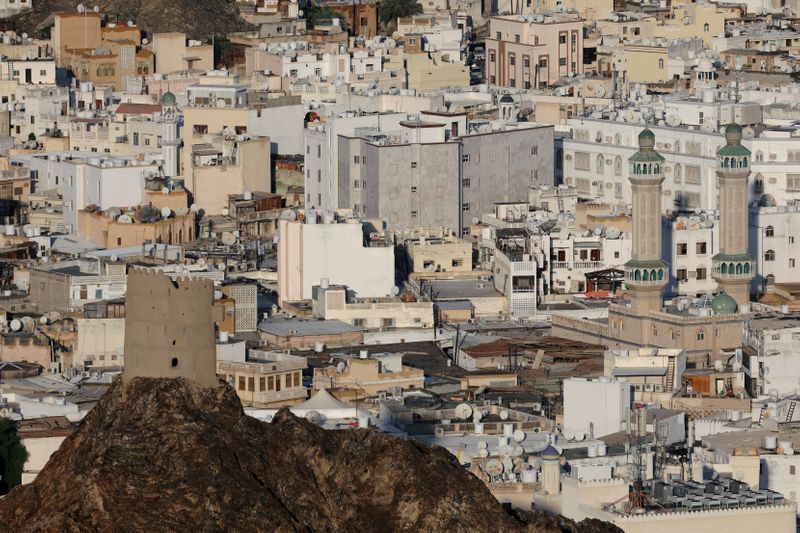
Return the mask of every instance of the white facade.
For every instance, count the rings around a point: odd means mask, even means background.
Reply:
[[[312,287],[326,280],[332,285],[345,285],[358,297],[390,297],[395,283],[394,270],[394,248],[390,246],[365,246],[364,231],[360,222],[354,219],[339,223],[311,222],[314,216],[307,211],[306,222],[281,220],[279,224],[278,259],[278,291],[281,302],[312,298]]]
[[[756,274],[754,285],[756,292],[763,291],[768,283],[797,283],[800,279],[800,240],[796,241],[800,234],[800,204],[794,204],[750,207],[749,241],[750,253],[755,260]]]
[[[54,59],[30,59],[26,60],[12,59],[8,58],[0,62],[0,76],[3,80],[10,79],[16,80],[19,84],[55,84],[56,65]],[[0,12],[2,12],[2,7],[0,7]]]
[[[745,342],[757,351],[757,357],[750,360],[750,372],[756,383],[757,392],[782,396],[800,391],[800,317],[793,315],[778,315],[771,317],[756,317],[745,321]]]
[[[719,250],[718,236],[719,232],[717,217],[710,213],[703,213],[702,216],[682,216],[664,221],[662,257],[670,264],[670,277],[666,290],[667,294],[688,295],[692,296],[712,292],[717,289],[717,283],[712,277],[712,258]]]
[[[596,380],[590,380],[579,378],[570,378],[563,381],[564,415],[563,430],[569,430],[575,434],[582,433],[588,437],[591,433],[597,438],[623,430],[626,418],[626,411],[630,409],[632,399],[631,384],[624,381],[604,378]]]

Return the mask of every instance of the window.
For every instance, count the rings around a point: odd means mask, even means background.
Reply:
[[[133,144],[135,145],[139,145],[139,134],[138,132],[134,132],[133,135]]]
[[[497,40],[501,40],[502,39],[502,35],[501,32],[497,31],[496,34],[496,38]]]
[[[391,318],[385,318],[381,320],[381,326],[384,327],[394,327],[395,323],[395,320]]]
[[[707,246],[706,242],[697,242],[696,245],[696,254],[699,255],[705,255],[707,252]]]
[[[244,391],[245,390],[246,380],[244,376],[239,376],[238,383],[238,390]]]
[[[775,251],[770,249],[766,251],[764,257],[765,261],[774,261],[775,259]]]
[[[514,66],[515,64],[515,54],[509,54],[509,65]]]
[[[566,44],[567,42],[567,36],[564,34],[560,35],[559,36],[559,44]]]
[[[598,173],[603,173],[604,165],[604,156],[601,154],[599,154],[596,159],[596,169]]]
[[[531,148],[531,155],[538,155],[538,145],[533,145]]]
[[[567,64],[567,59],[565,58],[559,58],[559,66],[562,67],[566,66]]]
[[[677,185],[681,183],[682,175],[682,167],[680,163],[676,163],[674,169],[674,181]]]
[[[688,280],[688,274],[686,269],[677,269],[676,272],[676,279],[680,282]]]
[[[359,164],[360,160],[360,157],[357,155],[355,155],[354,158],[354,164]]]
[[[790,268],[794,268],[795,266],[795,258],[790,258],[789,261],[789,266]]]
[[[260,377],[259,380],[259,390],[260,392],[264,392],[266,389],[266,378],[264,377]]]
[[[765,228],[765,236],[768,237],[774,237],[774,227],[770,225]]]
[[[463,263],[463,260],[461,259],[453,259],[451,263],[451,266],[457,268],[461,267]]]
[[[146,146],[150,146],[150,140],[149,138],[145,138],[144,141],[144,145]]]
[[[366,319],[360,318],[357,318],[353,319],[353,325],[357,327],[365,327],[366,325]]]
[[[103,297],[103,290],[101,289],[96,289],[95,292],[95,299],[102,299]]]
[[[466,212],[470,211],[470,203],[463,203],[462,206],[462,211]]]
[[[615,176],[621,176],[622,174],[622,159],[619,155],[615,158],[614,165],[614,172]],[[621,187],[620,189],[620,195],[621,193]]]
[[[462,162],[468,162],[470,161],[470,157],[469,154],[463,154],[462,157]]]
[[[469,188],[470,186],[470,178],[465,178],[463,179],[462,180],[462,187],[465,188]]]
[[[415,161],[411,162],[411,167],[412,169],[416,169],[417,167],[417,163],[418,162]]]
[[[796,466],[794,465],[790,465],[789,471],[790,475],[796,475]]]
[[[698,268],[696,271],[696,276],[697,280],[703,280],[707,279],[707,272],[705,268]]]
[[[703,26],[703,31],[704,33],[708,33],[710,31],[710,27],[709,23],[705,23]]]
[[[318,158],[321,157],[321,145],[317,145],[317,156]]]
[[[489,55],[489,58],[490,62],[494,63],[495,61],[495,52],[493,51],[491,51]]]
[[[412,210],[411,213],[411,217],[413,218],[417,218],[418,216],[418,212],[416,210]]]
[[[275,391],[277,392],[281,390],[281,381],[280,376],[275,376]]]
[[[663,70],[665,66],[665,63],[663,59],[659,59],[658,62],[658,69]]]
[[[676,255],[680,256],[684,256],[687,255],[688,249],[688,245],[685,243],[677,243],[676,248]]]
[[[705,334],[704,330],[699,330],[696,335],[696,339],[699,341],[703,341],[705,338]]]
[[[520,35],[516,33],[514,39],[515,43],[519,43],[520,41]]]
[[[690,184],[700,184],[701,170],[699,166],[693,165],[686,165],[685,171],[685,183]]]
[[[249,377],[248,380],[248,391],[254,392],[255,390],[255,378],[253,377]]]
[[[417,186],[413,186],[412,185],[411,190],[412,193],[416,193],[418,189],[417,190]]]
[[[543,57],[539,58],[539,67],[542,68],[547,68],[548,66],[548,60],[546,57]]]
[[[525,68],[529,68],[530,64],[530,60],[529,57],[525,56],[523,58],[523,67]]]
[[[575,169],[582,170],[590,170],[590,154],[587,152],[575,152]]]
[[[267,390],[270,391],[274,390],[274,381],[275,381],[273,376],[268,376],[267,379]]]
[[[795,240],[794,236],[789,236],[789,244],[794,244]],[[16,189],[15,191],[15,194],[21,194],[21,190],[20,189],[20,193],[16,193]]]

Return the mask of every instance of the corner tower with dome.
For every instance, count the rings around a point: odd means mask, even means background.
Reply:
[[[712,259],[712,272],[722,291],[735,301],[740,311],[745,312],[749,309],[750,283],[753,277],[754,265],[752,257],[748,253],[748,178],[750,174],[750,151],[741,144],[742,128],[736,124],[729,124],[725,131],[726,144],[717,151],[719,190],[720,224],[719,251]]]

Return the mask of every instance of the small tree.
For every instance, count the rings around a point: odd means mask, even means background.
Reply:
[[[321,7],[312,3],[306,10],[306,23],[307,29],[313,29],[316,24],[321,20],[332,19],[339,19],[342,29],[346,31],[346,22],[341,14],[329,7]]]
[[[397,18],[422,13],[423,10],[422,5],[415,0],[381,0],[379,4],[379,13],[381,22],[385,25],[396,23]]]
[[[28,136],[28,141],[36,141],[36,136],[32,131]]]
[[[30,456],[22,443],[14,423],[10,418],[0,418],[0,474],[2,474],[2,480],[0,480],[0,494],[6,494],[14,487],[21,484],[21,474],[25,463]]]

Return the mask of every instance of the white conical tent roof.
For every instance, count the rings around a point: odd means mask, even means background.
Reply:
[[[320,389],[309,399],[303,403],[293,407],[292,410],[315,410],[319,411],[323,410],[340,409],[346,409],[350,407],[345,404],[329,393],[326,389]]]

